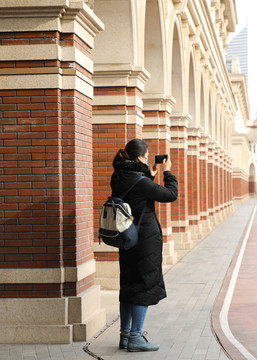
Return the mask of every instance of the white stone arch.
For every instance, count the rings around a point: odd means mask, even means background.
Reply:
[[[225,105],[223,104],[221,105],[220,118],[220,146],[223,148],[225,148],[225,110],[224,112],[225,108]]]
[[[207,127],[208,125],[206,124],[207,114],[206,96],[205,85],[205,81],[204,72],[203,69],[201,73],[200,88],[200,105],[199,109],[200,115],[199,113],[200,119],[200,126],[204,134],[206,134]]]
[[[210,87],[209,91],[208,112],[208,136],[209,134],[211,141],[213,138],[213,109],[212,92]]]
[[[255,178],[257,174],[256,163],[254,162],[250,162],[249,171],[249,175],[250,177],[254,177]]]
[[[188,65],[188,112],[191,118],[189,125],[191,127],[196,127],[197,121],[197,108],[196,103],[197,85],[195,67],[195,59],[193,55],[193,51],[190,52],[190,53]]]
[[[216,125],[217,129],[216,134],[216,140],[219,146],[221,146],[221,139],[222,135],[221,133],[222,129],[221,125],[223,124],[221,124],[222,110],[221,112],[222,106],[220,94],[217,98],[217,110],[216,108],[217,116],[217,120]]]
[[[216,141],[216,127],[217,107],[217,96],[216,85],[214,81],[211,81],[209,91],[209,133],[211,136],[211,140],[212,142]]]
[[[249,168],[249,193],[256,196],[256,185],[257,177],[256,164],[255,162],[251,162]]]
[[[144,66],[150,74],[150,79],[146,82],[145,87],[145,94],[159,94],[163,95],[167,87],[166,84],[166,78],[165,74],[166,64],[165,31],[164,18],[163,13],[163,9],[161,0],[146,0],[145,7],[145,18],[144,41]]]
[[[132,15],[131,0],[125,0],[120,1],[112,0],[94,0],[94,11],[104,24],[105,26],[105,31],[101,32],[95,39],[95,48],[93,52],[94,62],[98,64],[104,63],[105,64],[133,64],[135,56],[135,30],[137,27],[134,22],[136,17]]]
[[[230,121],[229,114],[227,114],[227,135],[226,133],[227,141],[227,147],[226,145],[227,154],[230,154],[230,149],[231,145],[230,147],[231,136]]]
[[[215,105],[215,113],[214,120],[215,118],[214,127],[214,139],[218,144],[219,132],[218,134],[219,126],[219,121],[218,117],[219,113],[218,110],[218,102],[216,98]]]
[[[228,150],[228,135],[229,131],[228,122],[229,124],[228,118],[228,114],[226,110],[225,113],[225,117],[224,132],[224,148],[227,154]]]
[[[185,97],[184,96],[184,75],[183,70],[184,66],[183,49],[183,39],[180,21],[177,17],[173,23],[172,40],[172,49],[171,72],[171,95],[175,98],[176,102],[172,109],[173,113],[184,113],[184,105],[185,107],[184,101]]]

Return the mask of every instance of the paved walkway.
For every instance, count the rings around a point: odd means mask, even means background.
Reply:
[[[115,321],[118,314],[118,291],[103,291],[103,305],[107,310],[107,319],[110,326],[96,338],[92,340],[88,348],[97,359],[112,360],[142,359],[152,360],[225,360],[229,359],[238,360],[257,360],[257,283],[256,266],[257,246],[254,242],[257,232],[257,215],[252,218],[253,227],[247,227],[257,201],[252,199],[243,204],[235,207],[235,212],[166,273],[165,280],[168,297],[155,306],[150,307],[145,324],[145,328],[149,342],[156,342],[160,344],[160,350],[156,352],[142,353],[131,353],[118,349],[119,333],[119,320]],[[69,345],[0,345],[0,360],[64,360],[93,360],[92,356],[82,350],[85,343],[76,343]],[[224,346],[227,355],[223,350]]]

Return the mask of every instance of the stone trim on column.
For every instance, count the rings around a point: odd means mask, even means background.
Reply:
[[[225,195],[225,210],[226,216],[229,216],[234,211],[233,202],[230,197],[231,179],[230,177],[231,171],[230,165],[231,161],[230,157],[229,157],[226,153],[224,157],[225,165],[225,185],[226,183],[225,190],[226,197]]]
[[[212,230],[211,223],[209,216],[209,210],[208,181],[208,150],[209,136],[207,136],[201,135],[200,140],[200,159],[199,157],[200,164],[200,212],[202,227],[204,233],[208,233]]]
[[[215,143],[213,142],[209,142],[208,147],[208,208],[209,216],[212,226],[215,226],[214,216],[215,212],[215,201],[214,199],[215,195],[214,191],[215,186],[214,179],[214,153]]]
[[[191,233],[192,239],[196,241],[202,238],[202,225],[200,221],[201,217],[200,212],[200,162],[200,129],[196,128],[188,128],[188,153],[187,157],[188,167],[188,212],[189,226]]]
[[[221,210],[221,198],[220,194],[221,186],[220,171],[221,173],[220,166],[220,147],[216,144],[214,151],[214,184],[215,182],[214,190],[215,198],[214,196],[215,204],[215,212],[214,216],[215,224],[217,225],[222,221]]]
[[[187,166],[188,138],[187,131],[190,119],[190,116],[185,114],[171,114],[170,119],[170,131],[171,135],[170,148],[172,163],[172,170],[178,179],[179,191],[178,198],[171,210],[171,215],[172,237],[175,242],[175,248],[177,251],[181,250],[190,249],[194,246],[191,240],[191,233],[189,229],[188,206],[188,189]]]

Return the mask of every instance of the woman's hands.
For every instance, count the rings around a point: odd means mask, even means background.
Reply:
[[[163,171],[170,171],[172,164],[171,159],[170,161],[170,156],[168,155],[166,160],[165,158],[163,161]],[[155,163],[154,165],[150,165],[149,168],[152,176],[154,177],[156,174],[158,170],[157,171],[157,166]]]
[[[170,159],[170,155],[167,155],[167,159],[164,159],[163,162],[163,171],[170,171],[172,163]]]
[[[153,176],[154,178],[158,170],[157,169],[157,165],[155,164],[153,165],[151,165],[149,166],[152,177]]]

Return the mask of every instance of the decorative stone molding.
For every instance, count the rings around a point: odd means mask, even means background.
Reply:
[[[145,82],[150,78],[150,74],[145,68],[139,67],[134,66],[130,64],[99,64],[95,63],[94,66],[94,77],[93,77],[96,87],[109,86],[113,85],[114,86],[121,86],[136,87],[143,92]]]

